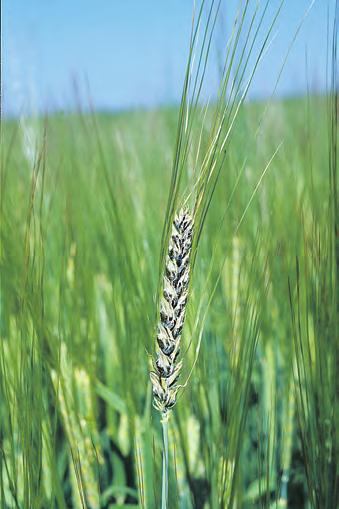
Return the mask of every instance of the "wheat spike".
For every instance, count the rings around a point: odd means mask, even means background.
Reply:
[[[182,361],[178,359],[180,348],[181,333],[183,328],[187,304],[190,269],[190,256],[192,243],[193,219],[187,209],[181,209],[174,219],[168,250],[163,281],[163,295],[160,302],[160,318],[157,331],[157,353],[154,365],[154,371],[151,371],[150,376],[153,387],[154,405],[165,417],[169,410],[175,405],[178,388],[177,383],[182,365]]]

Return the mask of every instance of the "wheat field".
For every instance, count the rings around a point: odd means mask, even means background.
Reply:
[[[202,123],[193,123],[182,169],[173,177],[173,160],[178,152],[178,136],[184,113],[176,107],[111,114],[87,112],[2,121],[1,172],[0,508],[4,509],[81,508],[160,508],[162,469],[162,433],[159,413],[153,406],[152,386],[149,375],[156,346],[157,304],[168,225],[171,217],[168,206],[176,192],[179,175],[181,193],[172,202],[172,217],[182,197],[190,199],[192,189],[203,189],[201,213],[194,228],[200,235],[191,257],[194,267],[181,342],[180,389],[168,425],[168,507],[184,509],[247,508],[335,509],[338,505],[338,316],[339,249],[337,164],[338,104],[336,84],[336,57],[334,53],[329,71],[332,78],[327,95],[255,102],[241,102],[226,147],[218,148],[218,180],[196,177],[204,154],[209,152],[218,103],[195,109]]]

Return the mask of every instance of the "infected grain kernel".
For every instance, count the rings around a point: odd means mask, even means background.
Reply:
[[[163,285],[163,296],[160,303],[160,319],[157,332],[157,345],[158,349],[156,358],[153,364],[154,371],[151,371],[150,376],[153,388],[154,407],[165,415],[175,405],[178,388],[177,382],[179,378],[182,365],[182,361],[178,361],[180,346],[181,335],[184,324],[188,294],[190,263],[190,255],[192,243],[193,219],[187,209],[183,209],[174,217],[166,261]]]

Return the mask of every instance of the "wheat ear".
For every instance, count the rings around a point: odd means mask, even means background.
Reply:
[[[174,219],[166,258],[165,271],[163,281],[163,295],[160,302],[160,318],[157,333],[157,353],[154,365],[154,370],[149,373],[153,387],[154,405],[156,409],[160,411],[165,419],[170,409],[175,405],[178,388],[177,383],[182,365],[182,361],[178,359],[180,351],[180,345],[181,335],[184,323],[187,303],[190,269],[190,256],[192,243],[193,225],[193,219],[187,209],[181,209]]]

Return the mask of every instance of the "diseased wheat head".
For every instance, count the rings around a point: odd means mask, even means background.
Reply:
[[[169,410],[175,405],[178,388],[177,383],[182,365],[182,361],[178,359],[180,351],[180,345],[181,335],[184,324],[188,294],[190,267],[190,256],[192,243],[193,219],[187,209],[181,209],[174,219],[166,260],[163,282],[163,294],[160,304],[160,318],[157,331],[157,355],[150,376],[153,387],[154,405],[165,417]]]

